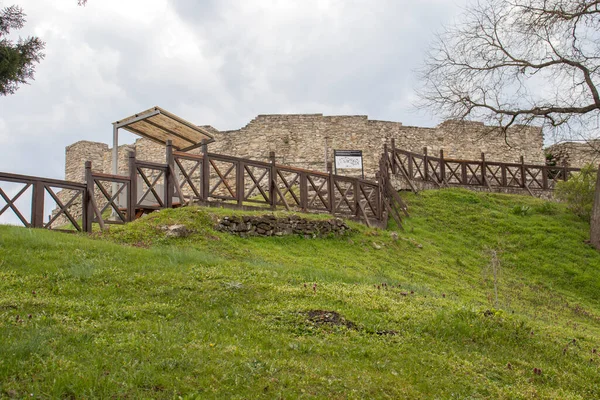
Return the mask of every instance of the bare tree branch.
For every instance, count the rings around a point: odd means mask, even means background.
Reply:
[[[447,28],[440,34],[430,49],[420,73],[423,85],[418,92],[421,100],[419,105],[451,119],[473,119],[498,122],[504,131],[513,125],[540,123],[549,127],[594,131],[598,136],[598,119],[600,115],[600,95],[598,90],[600,65],[600,0],[478,0],[467,9],[458,24]]]

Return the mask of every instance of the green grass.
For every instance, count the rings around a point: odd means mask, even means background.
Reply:
[[[3,226],[0,231],[0,397],[33,398],[430,398],[550,398],[583,399],[600,398],[600,357],[593,349],[600,351],[600,254],[586,244],[589,226],[560,205],[526,197],[474,193],[461,190],[442,190],[404,196],[412,212],[396,241],[390,233],[350,223],[355,231],[348,236],[312,240],[299,237],[241,238],[212,230],[216,218],[235,213],[227,210],[191,208],[160,211],[126,226],[112,226],[109,232],[90,237]],[[310,310],[335,311],[352,324],[319,324],[307,316]],[[188,238],[166,238],[159,226],[181,222],[196,232]],[[500,264],[498,278],[494,284],[490,254],[497,252]]]

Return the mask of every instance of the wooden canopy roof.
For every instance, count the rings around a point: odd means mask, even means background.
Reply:
[[[150,109],[113,123],[115,129],[122,128],[137,135],[148,138],[156,142],[166,145],[167,140],[171,140],[173,147],[181,151],[186,151],[200,146],[202,141],[206,139],[206,143],[214,142],[213,136],[205,129],[195,125],[185,120],[158,107],[154,107]]]

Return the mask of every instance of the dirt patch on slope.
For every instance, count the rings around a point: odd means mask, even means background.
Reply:
[[[344,326],[350,329],[357,330],[357,325],[353,322],[346,319],[335,311],[315,310],[311,310],[306,312],[307,317],[308,321],[309,321],[316,325]]]

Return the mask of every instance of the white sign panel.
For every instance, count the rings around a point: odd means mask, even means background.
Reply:
[[[336,155],[335,160],[336,167],[342,169],[342,168],[351,169],[362,169],[362,156],[342,156]]]
[[[361,169],[361,171],[363,167],[362,160],[362,150],[334,150],[335,163],[336,169]]]

